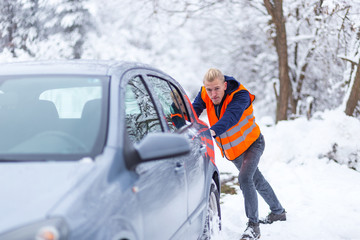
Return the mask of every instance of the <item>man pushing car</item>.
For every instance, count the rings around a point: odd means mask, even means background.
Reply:
[[[195,111],[198,116],[206,109],[210,125],[210,131],[223,155],[235,165],[239,171],[238,179],[244,198],[246,215],[248,219],[247,227],[241,238],[243,240],[251,240],[260,238],[260,232],[259,223],[271,223],[275,221],[286,221],[286,213],[275,194],[272,188],[258,169],[258,164],[265,147],[265,141],[258,125],[256,124],[253,112],[253,102],[255,98],[243,85],[232,77],[226,76],[218,69],[211,68],[206,73],[203,80],[203,86],[193,102],[193,106]],[[258,206],[257,191],[261,195],[272,211],[265,219],[259,221],[258,214]]]

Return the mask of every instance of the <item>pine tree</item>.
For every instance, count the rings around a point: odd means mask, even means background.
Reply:
[[[24,1],[16,0],[4,0],[0,2],[0,33],[1,37],[0,44],[0,50],[8,49],[11,53],[13,57],[17,57],[20,51],[23,51],[32,56],[36,55],[31,49],[31,44],[38,40],[39,34],[39,27],[37,19],[38,5],[38,0],[28,0]]]
[[[16,53],[15,49],[18,47],[17,40],[17,30],[18,24],[16,20],[16,15],[18,11],[18,1],[16,0],[4,0],[0,2],[0,22],[1,46],[0,50],[3,51],[4,49],[8,49],[12,54],[15,58],[16,57]]]
[[[47,35],[49,36],[58,34],[72,48],[72,52],[71,56],[63,56],[66,57],[77,59],[81,58],[83,51],[83,46],[87,38],[87,34],[91,31],[95,29],[95,24],[91,19],[91,15],[85,5],[87,2],[87,0],[60,0],[55,4],[50,6],[49,12],[53,13],[48,16],[47,24],[46,25],[47,31]]]

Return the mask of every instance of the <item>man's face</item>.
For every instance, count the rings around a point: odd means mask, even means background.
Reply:
[[[208,95],[214,104],[215,105],[216,105],[220,104],[223,97],[224,97],[225,91],[227,87],[227,82],[225,82],[219,79],[215,79],[215,80],[211,82],[205,81],[204,84],[205,89]]]

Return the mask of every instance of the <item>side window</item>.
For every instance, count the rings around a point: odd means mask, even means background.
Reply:
[[[180,128],[189,123],[189,120],[186,108],[182,97],[179,91],[172,84],[167,81],[154,76],[147,76],[152,85],[160,102],[167,121],[169,127],[171,131],[175,131]]]
[[[138,76],[129,81],[126,87],[125,100],[126,124],[127,131],[129,135],[132,142],[138,142],[145,137],[148,133],[153,132],[161,132],[162,130],[161,124],[157,114],[156,110],[148,92],[140,77]]]

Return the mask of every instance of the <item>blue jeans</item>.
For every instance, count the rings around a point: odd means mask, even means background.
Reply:
[[[260,134],[259,138],[241,155],[232,161],[240,172],[238,178],[241,189],[243,193],[245,204],[245,209],[246,215],[251,222],[258,223],[258,205],[257,190],[262,197],[269,206],[272,212],[276,214],[280,214],[284,210],[276,196],[272,188],[258,169],[258,165],[260,158],[263,153],[265,146],[264,136]]]

